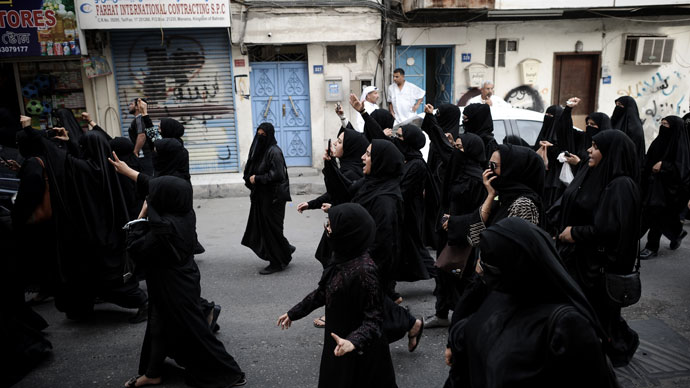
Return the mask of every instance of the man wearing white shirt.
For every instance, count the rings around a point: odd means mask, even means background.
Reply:
[[[425,91],[413,84],[405,81],[404,72],[403,68],[394,69],[393,78],[394,83],[389,86],[388,91],[389,112],[394,116],[396,123],[400,123],[416,115],[416,112],[422,102],[425,95]]]
[[[481,94],[474,97],[470,99],[467,103],[467,105],[475,103],[484,103],[489,105],[493,107],[504,108],[510,108],[511,106],[508,102],[494,95],[494,85],[492,81],[484,81],[481,85]]]

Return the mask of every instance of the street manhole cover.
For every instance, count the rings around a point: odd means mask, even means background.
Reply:
[[[629,325],[640,335],[640,345],[631,363],[627,367],[615,369],[622,387],[652,387],[660,385],[661,380],[673,378],[690,376],[690,341],[675,332],[661,320],[655,319],[630,321]]]

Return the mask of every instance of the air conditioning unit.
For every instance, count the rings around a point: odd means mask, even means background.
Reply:
[[[626,35],[623,57],[623,64],[642,65],[660,65],[672,62],[673,54],[674,39],[663,36],[654,36]]]

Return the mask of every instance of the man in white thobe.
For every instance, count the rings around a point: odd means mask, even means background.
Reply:
[[[484,81],[481,85],[480,94],[470,99],[467,103],[467,105],[475,103],[482,103],[490,105],[491,107],[502,108],[510,108],[511,106],[509,103],[499,97],[494,95],[494,85],[492,81]]]
[[[396,124],[403,122],[416,115],[416,112],[422,102],[425,95],[425,91],[412,83],[405,81],[404,70],[399,68],[394,70],[393,79],[394,83],[389,86],[388,91],[388,97],[389,111],[394,116]]]

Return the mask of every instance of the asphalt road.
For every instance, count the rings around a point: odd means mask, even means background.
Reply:
[[[248,387],[313,387],[317,386],[323,330],[312,327],[312,319],[322,314],[322,308],[309,317],[294,323],[291,329],[283,332],[275,326],[276,319],[317,286],[322,266],[312,257],[323,229],[325,215],[320,211],[309,211],[301,215],[296,212],[296,204],[313,197],[295,196],[287,208],[285,227],[287,239],[297,248],[290,266],[283,272],[263,277],[257,273],[266,264],[240,243],[249,210],[249,198],[230,198],[195,201],[199,237],[207,252],[197,257],[202,276],[202,296],[222,305],[219,338],[247,374]],[[35,307],[50,323],[47,334],[54,347],[53,355],[14,387],[30,388],[55,387],[118,387],[136,373],[146,324],[128,324],[127,317],[134,312],[109,304],[98,304],[92,320],[79,323],[71,322],[55,309],[51,302]],[[623,311],[630,321],[661,322],[680,336],[672,341],[690,358],[690,305],[690,276],[689,237],[676,252],[667,250],[668,241],[663,240],[659,257],[642,263],[643,296],[638,304]],[[419,347],[413,354],[407,351],[406,339],[390,345],[398,384],[402,387],[441,387],[447,375],[447,368],[442,360],[447,336],[445,328],[425,330]],[[400,283],[398,287],[404,298],[404,303],[415,316],[426,316],[434,312],[433,280],[414,283]],[[672,377],[632,383],[628,386],[656,386],[669,387],[690,386],[690,369],[685,373],[671,373]],[[184,387],[181,374],[170,364],[165,377],[163,387]],[[646,340],[653,343],[670,338],[657,338],[652,334]]]

